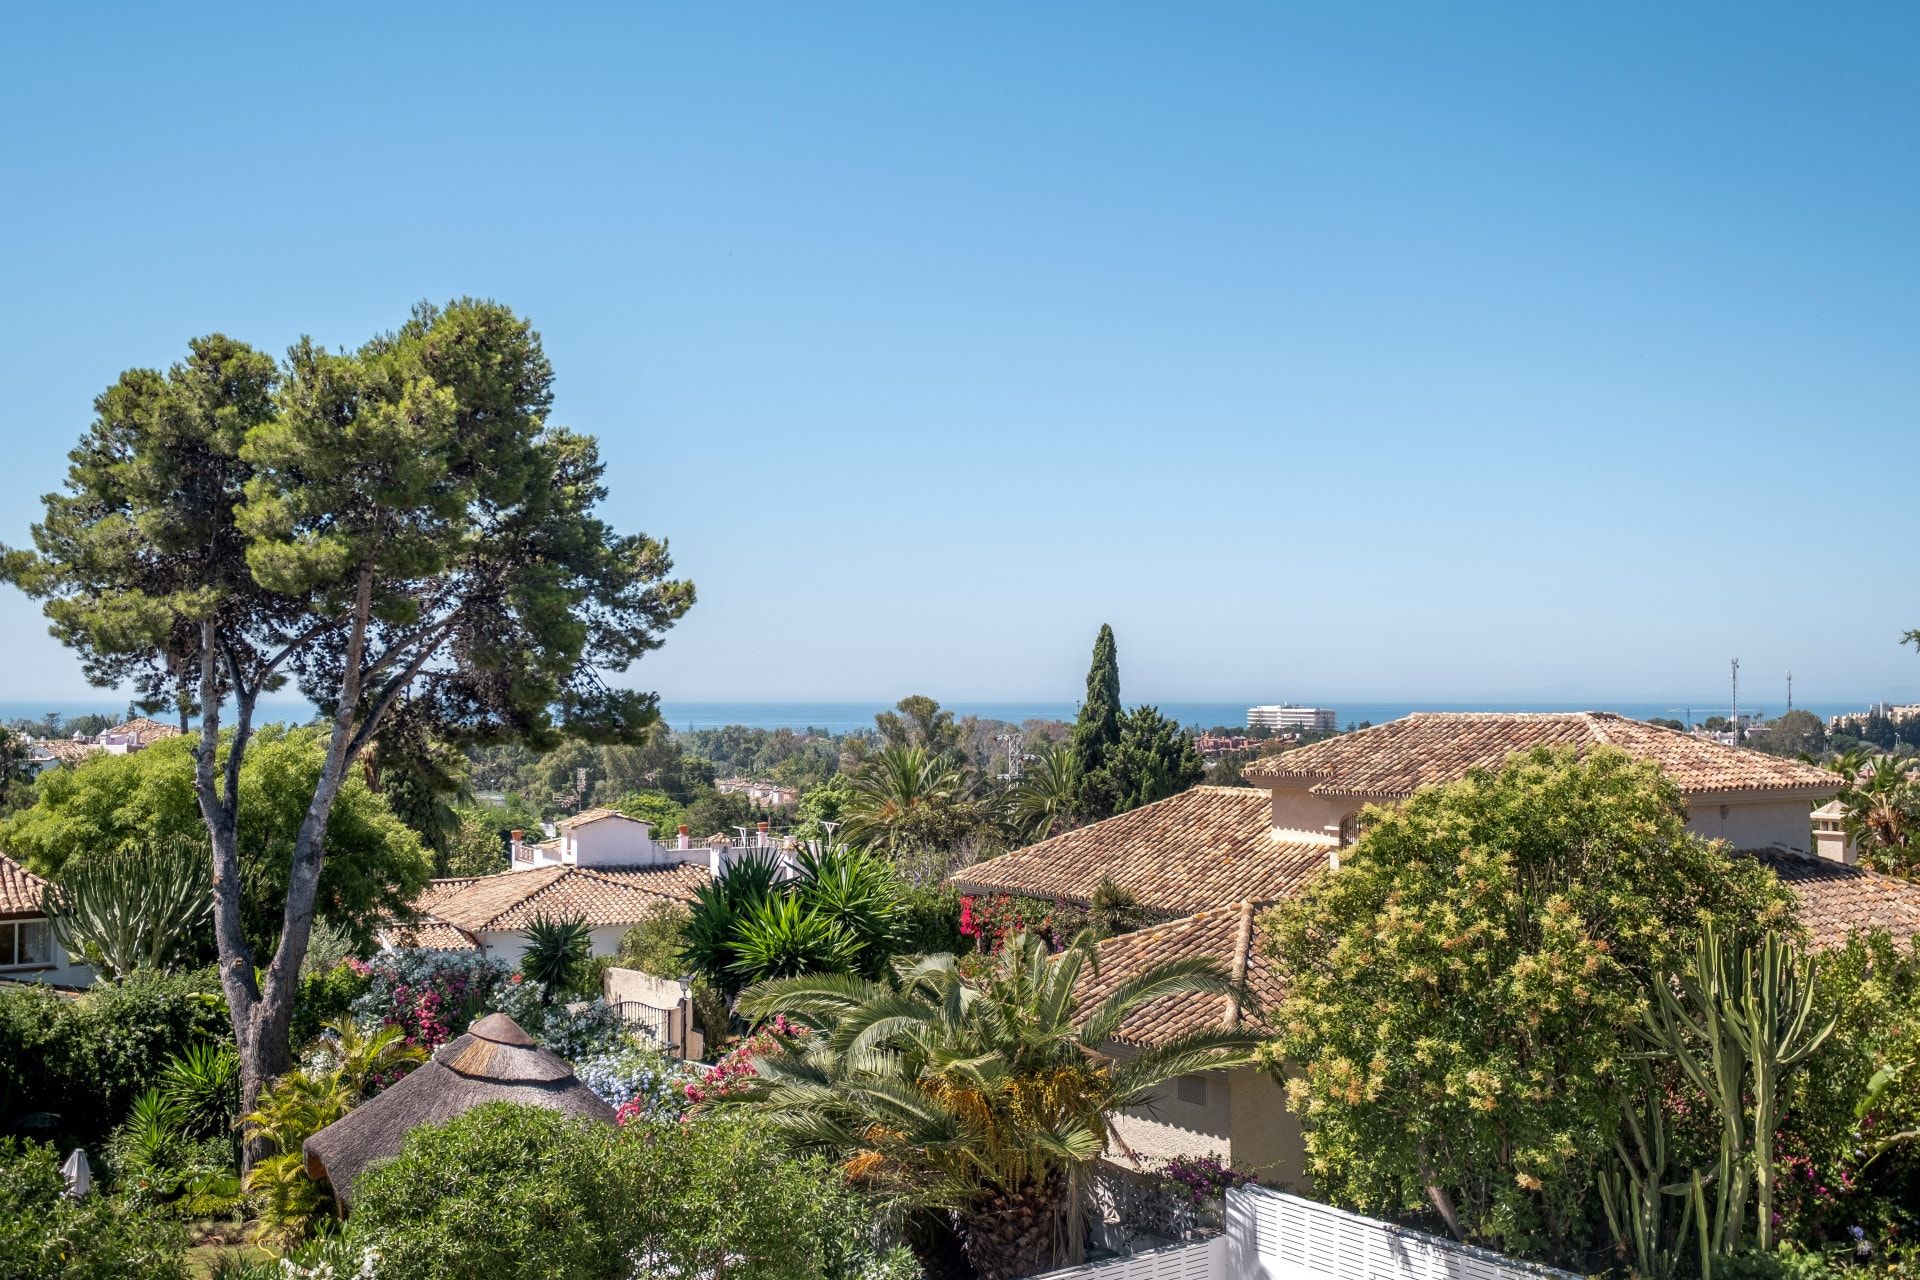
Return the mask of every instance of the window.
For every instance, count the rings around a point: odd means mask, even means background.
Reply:
[[[1341,820],[1339,830],[1339,846],[1343,848],[1351,845],[1359,838],[1363,831],[1360,814],[1354,811],[1346,815]]]
[[[1182,1103],[1205,1107],[1208,1103],[1208,1085],[1205,1076],[1188,1074],[1175,1079],[1175,1096]]]
[[[0,921],[0,968],[42,968],[53,967],[53,942],[50,925],[44,920],[22,920],[18,921]]]

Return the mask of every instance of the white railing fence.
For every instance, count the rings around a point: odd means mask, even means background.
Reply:
[[[1226,1193],[1224,1233],[1209,1240],[1126,1256],[1051,1273],[1039,1280],[1353,1280],[1576,1280],[1572,1273],[1547,1268],[1354,1214],[1289,1194],[1258,1187],[1244,1187]]]

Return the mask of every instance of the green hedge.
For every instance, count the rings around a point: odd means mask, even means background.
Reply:
[[[135,1096],[155,1082],[168,1059],[198,1041],[231,1039],[231,1025],[214,969],[175,974],[142,971],[120,981],[98,985],[76,999],[33,985],[0,988],[0,1130],[53,1133],[85,1142],[102,1137],[125,1113]]]

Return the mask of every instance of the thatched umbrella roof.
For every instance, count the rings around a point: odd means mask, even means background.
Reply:
[[[343,1212],[350,1204],[354,1179],[373,1162],[397,1155],[407,1134],[416,1127],[443,1123],[481,1104],[500,1101],[536,1105],[611,1124],[614,1110],[577,1079],[568,1063],[539,1046],[511,1019],[495,1012],[476,1021],[465,1034],[444,1045],[429,1062],[307,1139],[303,1147],[308,1174],[329,1179]]]

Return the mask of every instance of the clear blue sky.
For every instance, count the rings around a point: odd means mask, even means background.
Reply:
[[[667,536],[701,603],[633,679],[672,698],[1075,697],[1097,624],[1116,625],[1128,698],[1717,696],[1730,655],[1769,689],[1788,666],[1804,699],[1920,693],[1920,657],[1895,642],[1920,616],[1914,513],[1920,449],[1920,17],[1915,5],[812,5],[424,6],[10,6],[0,24],[1,541],[18,544],[98,393],[123,367],[171,362],[191,335],[219,329],[277,351],[300,334],[355,345],[422,298],[492,295],[535,319],[559,372],[559,419],[602,439],[618,523]],[[0,595],[0,699],[84,694],[84,680],[26,600]]]

